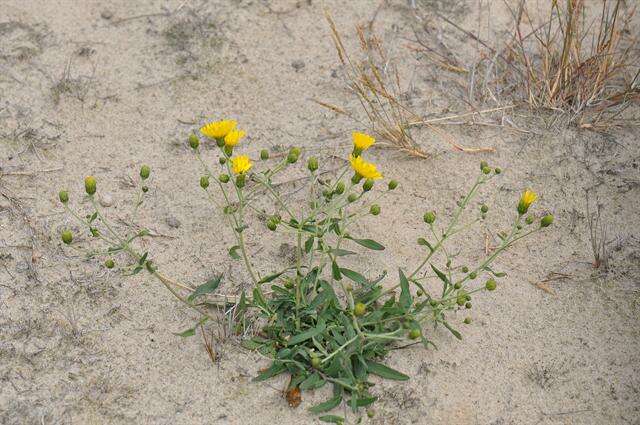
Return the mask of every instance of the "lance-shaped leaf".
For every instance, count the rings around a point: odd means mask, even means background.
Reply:
[[[214,292],[219,286],[221,281],[222,275],[218,275],[208,281],[204,284],[197,287],[191,295],[186,299],[190,302],[194,302],[193,301],[196,297]]]

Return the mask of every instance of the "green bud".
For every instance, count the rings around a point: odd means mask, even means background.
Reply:
[[[351,181],[354,185],[359,183],[362,179],[363,177],[357,173],[354,173],[354,174],[351,179]]]
[[[235,183],[237,188],[243,188],[245,185],[246,178],[245,174],[240,174],[236,177],[236,181]]]
[[[224,174],[220,174],[218,178],[221,183],[228,183],[230,179],[229,175],[222,173]]]
[[[265,160],[269,159],[269,151],[265,149],[264,149],[260,151],[260,156],[261,160]]]
[[[68,245],[71,244],[71,243],[73,239],[73,235],[71,231],[70,230],[66,230],[61,233],[61,238],[64,243]]]
[[[428,224],[431,224],[435,222],[436,218],[435,212],[431,211],[425,213],[423,217],[424,222]]]
[[[429,302],[429,303],[432,307],[436,307],[438,304],[438,302],[436,300],[432,299]]]
[[[86,176],[84,180],[86,193],[90,195],[92,195],[96,193],[96,185],[97,187],[96,179],[92,176]]]
[[[388,189],[391,190],[395,190],[397,188],[398,184],[398,182],[394,180],[390,180],[388,184]]]
[[[419,338],[421,335],[421,330],[419,329],[413,328],[415,329],[411,329],[408,335],[410,339],[414,340]]]
[[[208,188],[209,184],[209,177],[207,176],[201,176],[200,180],[200,184],[201,188],[206,189]]]
[[[107,269],[112,269],[115,265],[114,261],[111,259],[107,259],[105,262],[105,267],[109,268]]]
[[[374,180],[370,179],[366,179],[363,185],[363,191],[365,191],[365,192],[369,191],[373,188],[374,184]]]
[[[371,409],[369,409],[368,411],[367,409],[367,414],[368,418],[374,418],[375,416],[375,411]]]
[[[417,290],[416,292],[416,296],[420,297],[421,296],[423,295],[423,291],[421,290]]]
[[[226,156],[231,157],[233,153],[233,148],[234,147],[225,145],[223,148],[223,152],[224,152]]]
[[[354,193],[351,194],[347,197],[349,198],[347,198],[350,203],[354,202],[358,199],[358,195],[357,195]]]
[[[472,280],[476,279],[477,275],[478,274],[474,271],[475,272],[471,272],[469,275],[469,278]]]
[[[219,138],[217,139],[216,140],[216,145],[221,148],[225,146],[224,139],[225,138]]]
[[[298,161],[299,155],[295,154],[293,151],[293,150],[288,153],[287,160],[288,163],[292,164]]]
[[[517,224],[516,226],[517,230],[520,230],[524,227],[520,224]]]
[[[494,170],[495,174],[501,174],[502,171],[501,168],[497,167]]]
[[[472,303],[470,302],[466,302],[465,304],[465,308],[470,309],[472,308]]]
[[[322,363],[320,358],[318,357],[312,357],[311,360],[311,366],[316,369],[319,369]]]
[[[483,214],[486,214],[488,212],[489,208],[487,205],[483,204],[480,209]]]
[[[219,163],[222,165],[224,165],[227,161],[226,157],[222,156],[220,157],[219,158]]]
[[[534,222],[535,218],[533,215],[530,215],[526,217],[525,222],[528,225],[532,224]]]
[[[468,273],[469,269],[467,266],[463,266],[461,269],[462,273]]]
[[[379,214],[381,210],[379,205],[375,204],[372,204],[370,208],[370,213],[375,216],[379,215]]]
[[[454,289],[460,289],[461,287],[461,283],[455,283],[454,285]]]
[[[495,290],[497,286],[497,282],[493,279],[488,279],[485,284],[485,288],[490,291],[491,291]]]
[[[464,324],[470,324],[472,323],[472,319],[470,317],[466,317],[464,320]]]
[[[100,233],[98,229],[94,227],[90,227],[90,233],[91,233],[93,237],[99,237],[100,235]]]
[[[272,231],[275,231],[277,227],[277,223],[273,218],[269,218],[266,223],[267,228]]]
[[[292,147],[289,151],[299,157],[301,153],[301,149],[298,147]]]
[[[61,203],[65,204],[67,203],[69,199],[69,195],[68,192],[63,190],[59,192],[59,199]]]
[[[363,316],[366,312],[366,305],[360,302],[359,302],[355,304],[354,309],[354,315],[357,316]]]
[[[339,195],[343,193],[344,193],[345,188],[345,184],[341,181],[336,184],[336,186],[334,192]]]
[[[143,165],[140,170],[140,176],[142,180],[146,180],[150,175],[151,170],[149,166],[145,165]]]
[[[466,300],[466,296],[464,295],[458,295],[456,302],[459,306],[463,306],[465,304]]]
[[[480,164],[480,169],[483,170],[484,170],[484,168],[488,167],[488,163],[485,161],[481,161]]]
[[[540,222],[540,226],[543,228],[550,226],[553,222],[554,218],[553,215],[549,214],[543,217]]]
[[[309,170],[309,171],[314,172],[318,169],[318,162],[317,158],[313,157],[312,157],[308,159],[307,166]]]
[[[145,185],[146,186],[142,186],[142,188],[141,188],[144,193],[147,193],[149,191],[149,187]]]
[[[487,166],[483,168],[482,169],[482,173],[485,174],[490,174],[491,170],[491,168]]]
[[[189,146],[193,149],[195,150],[198,149],[199,145],[199,138],[194,134],[190,134],[188,138]]]

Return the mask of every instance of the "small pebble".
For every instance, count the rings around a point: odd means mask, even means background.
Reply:
[[[305,67],[305,63],[301,60],[296,60],[292,62],[291,65],[296,71],[297,72],[301,70]]]
[[[99,198],[99,203],[104,207],[108,207],[112,206],[114,201],[112,196],[108,194],[101,194]]]
[[[112,18],[113,17],[113,13],[110,10],[106,9],[102,11],[100,16],[104,19],[108,20]]]
[[[179,228],[181,225],[181,223],[177,218],[173,217],[168,217],[166,220],[167,225],[172,228]]]

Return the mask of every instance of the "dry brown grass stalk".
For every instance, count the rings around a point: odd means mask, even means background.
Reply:
[[[638,41],[637,32],[631,28],[631,21],[635,13],[635,8],[626,8],[623,0],[604,0],[595,22],[589,19],[584,0],[554,0],[550,3],[548,16],[543,24],[535,27],[524,0],[520,0],[515,10],[509,9],[515,22],[513,36],[506,46],[478,64],[477,75],[484,75],[484,95],[495,100],[509,99],[516,102],[523,101],[535,109],[544,109],[566,113],[570,122],[582,128],[604,130],[624,122],[621,114],[634,102],[640,101],[640,59],[635,51]]]

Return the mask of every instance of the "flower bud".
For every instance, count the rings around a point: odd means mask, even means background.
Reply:
[[[471,272],[469,275],[469,278],[472,280],[476,279],[477,275],[478,274],[474,271],[475,272]]]
[[[530,215],[526,217],[525,221],[527,225],[529,225],[533,223],[535,219],[536,218],[532,215]]]
[[[224,137],[220,138],[216,138],[216,145],[221,148],[224,146],[225,146]]]
[[[68,192],[63,190],[59,192],[59,199],[61,203],[65,204],[67,203],[69,199],[69,195]]]
[[[497,286],[497,282],[493,279],[488,279],[485,284],[485,288],[490,291],[491,291],[495,290]]]
[[[381,210],[380,206],[376,204],[372,204],[370,208],[370,213],[375,216],[379,215],[379,214]]]
[[[151,171],[149,166],[145,165],[143,165],[140,170],[140,178],[141,176],[142,180],[146,180],[150,175],[150,173]]]
[[[260,151],[260,159],[263,160],[268,160],[269,158],[269,151],[265,149],[264,149]]]
[[[491,168],[487,166],[486,165],[483,169],[482,167],[482,173],[485,174],[490,174],[491,170]]]
[[[461,269],[462,273],[468,273],[469,269],[467,266],[463,266]]]
[[[66,230],[61,233],[61,238],[64,243],[68,245],[71,244],[71,243],[73,239],[73,235],[71,231],[70,230]]]
[[[99,237],[100,235],[100,233],[98,229],[94,227],[90,227],[90,233],[91,233],[93,237]]]
[[[359,183],[362,179],[363,177],[359,174],[357,172],[352,176],[351,181],[354,185]]]
[[[484,170],[484,168],[488,167],[488,163],[485,161],[481,161],[480,164],[480,169],[483,170]]]
[[[146,186],[142,186],[142,188],[141,188],[144,193],[147,193],[149,191],[149,187],[145,185]]]
[[[363,316],[366,312],[366,305],[360,302],[359,302],[355,304],[354,309],[354,315],[360,317],[358,316]]]
[[[472,303],[470,302],[466,302],[465,304],[465,308],[467,309],[471,309],[472,307]]]
[[[226,156],[232,156],[233,152],[233,146],[227,145],[225,145],[223,149],[223,153],[224,152]]]
[[[107,259],[105,262],[105,267],[109,269],[112,269],[115,265],[114,261],[111,259]]]
[[[454,289],[460,289],[461,287],[461,283],[458,282],[454,284]]]
[[[228,183],[230,179],[229,175],[222,173],[224,174],[220,174],[218,178],[220,182],[224,183]]]
[[[273,218],[269,218],[266,223],[267,228],[272,231],[275,231],[277,227],[277,223]]]
[[[242,188],[245,186],[246,176],[245,174],[238,174],[236,178],[236,187],[241,188]]]
[[[438,302],[436,300],[432,299],[429,302],[430,306],[432,307],[436,307],[438,304]]]
[[[358,195],[357,195],[354,193],[351,194],[347,197],[349,198],[347,198],[350,203],[354,202],[358,199]]]
[[[88,176],[84,178],[85,189],[87,194],[92,195],[96,193],[96,185],[97,187],[96,179],[92,176]]]
[[[472,323],[472,319],[470,317],[466,317],[464,320],[464,324],[470,324]]]
[[[549,214],[543,217],[540,222],[541,227],[544,228],[550,226],[553,222],[554,218],[553,215]]]
[[[219,163],[222,165],[224,165],[227,161],[226,157],[222,156],[220,157],[219,158]]]
[[[311,172],[315,172],[318,168],[318,162],[317,158],[313,157],[312,157],[308,159],[307,167]]]
[[[395,190],[397,188],[398,184],[399,183],[395,180],[390,180],[388,184],[388,189],[391,190]]]
[[[501,174],[502,171],[501,168],[497,167],[494,170],[495,174]]]
[[[292,151],[289,152],[287,156],[287,162],[290,164],[296,163],[300,155],[295,154],[292,149]]]
[[[419,338],[421,335],[421,330],[419,329],[413,328],[415,329],[411,329],[408,335],[409,339],[410,339],[414,340]]]
[[[341,181],[337,183],[334,192],[339,195],[343,193],[344,193],[345,188],[345,184]]]
[[[488,212],[489,208],[487,205],[483,204],[480,209],[483,214],[486,214]]]
[[[374,180],[370,179],[366,179],[363,185],[363,191],[365,191],[365,192],[369,191],[373,188],[374,184]]]
[[[189,146],[193,149],[195,150],[198,149],[199,145],[199,138],[194,134],[190,134],[188,138]]]
[[[424,222],[428,224],[432,224],[435,222],[436,218],[435,212],[431,211],[425,213],[423,217]]]
[[[201,176],[200,180],[200,184],[201,188],[206,189],[208,188],[209,184],[209,177],[207,176]]]
[[[320,368],[321,364],[322,363],[320,358],[318,357],[312,357],[310,361],[313,368],[318,369]]]

